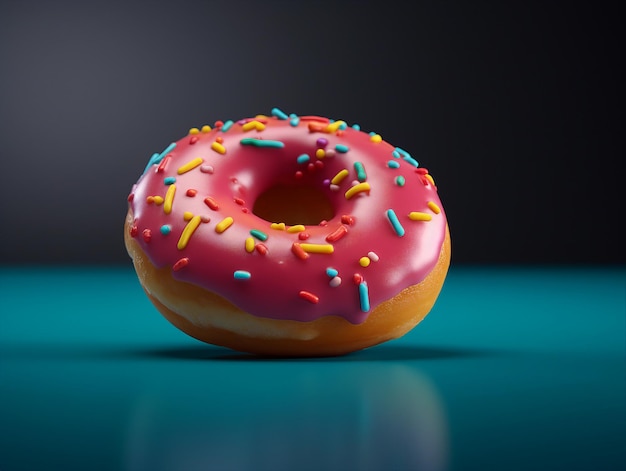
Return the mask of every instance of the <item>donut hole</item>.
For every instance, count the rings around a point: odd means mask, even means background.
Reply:
[[[335,211],[332,203],[322,189],[311,186],[278,184],[269,188],[258,196],[254,203],[252,211],[255,215],[269,222],[290,225],[300,224],[305,225],[317,225],[324,220],[328,221],[334,217]]]

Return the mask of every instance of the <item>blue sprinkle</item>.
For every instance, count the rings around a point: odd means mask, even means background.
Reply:
[[[171,231],[171,226],[169,225],[162,225],[160,229],[160,232],[164,235],[168,235]]]
[[[294,127],[298,126],[300,117],[294,116],[292,117],[290,117],[290,125]]]
[[[297,117],[298,116],[294,113],[290,113],[292,114],[289,114],[289,118],[292,119]]]
[[[370,305],[368,287],[365,282],[361,282],[358,287],[360,302],[360,307],[362,312],[368,312],[370,309]]]
[[[331,267],[328,267],[326,270],[326,274],[331,278],[333,278],[338,275],[338,270],[335,269]]]
[[[234,279],[241,280],[246,280],[251,278],[251,273],[247,271],[243,270],[236,270],[233,275]]]
[[[234,123],[232,120],[228,120],[222,125],[221,130],[222,132],[226,132],[231,128]]]
[[[297,158],[297,162],[300,164],[302,164],[307,162],[310,160],[310,156],[306,154],[302,154]]]
[[[369,136],[373,136],[377,134],[376,133],[372,131],[373,132],[369,132]]]
[[[392,156],[395,158],[399,159],[400,157],[400,153],[396,150],[395,149],[392,153]]]
[[[347,123],[343,122],[339,125],[339,130],[344,130],[348,127]]]
[[[352,127],[354,130],[359,131],[361,130],[359,129],[361,129],[359,124],[353,124]]]
[[[398,147],[396,147],[394,151],[393,156],[397,158],[401,155],[403,159],[413,166],[418,167],[419,165],[417,161],[411,157],[411,155],[406,151]]]
[[[411,157],[407,155],[403,157],[403,161],[404,160],[410,164],[415,167],[418,167],[419,165],[417,161]]]
[[[349,151],[349,147],[345,145],[341,144],[337,144],[335,147],[336,152],[345,153]]]
[[[255,138],[245,138],[240,140],[240,144],[245,145],[252,145],[258,147],[265,147],[282,148],[284,147],[284,143],[280,141],[271,140],[267,140]]]
[[[174,177],[168,177],[164,178],[164,184],[166,185],[170,185],[176,182],[176,178]]]
[[[405,231],[393,209],[388,209],[386,213],[387,217],[391,224],[396,234],[400,237],[404,236],[405,232]]]
[[[400,163],[398,161],[394,160],[390,160],[387,162],[387,166],[390,168],[396,169],[400,167]]]
[[[176,147],[176,143],[170,143],[167,148],[159,154],[160,153],[157,153],[153,154],[148,163],[144,171],[145,174],[149,168],[154,164],[158,164],[162,161],[164,157]]]
[[[288,117],[284,112],[277,108],[273,108],[271,111],[271,114],[279,119],[283,120],[287,120],[289,118]]]
[[[396,185],[401,186],[401,187],[405,185],[405,179],[402,175],[398,175],[395,179],[395,181]]]

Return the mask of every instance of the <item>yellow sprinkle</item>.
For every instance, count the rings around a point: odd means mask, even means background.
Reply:
[[[226,153],[226,148],[221,144],[217,142],[213,142],[211,145],[211,149],[223,155],[224,154]]]
[[[218,233],[222,233],[232,225],[234,221],[232,217],[231,218],[230,216],[225,218],[216,225],[215,230]]]
[[[267,115],[259,114],[255,116],[255,118],[262,119],[268,118],[268,116]]]
[[[331,183],[336,185],[340,183],[342,180],[348,176],[349,172],[347,169],[344,169],[339,172],[332,178]]]
[[[163,204],[164,200],[163,197],[159,196],[155,196],[153,197],[153,201],[156,205],[160,205]]]
[[[203,163],[203,159],[199,157],[190,161],[178,168],[177,173],[180,175],[185,173],[199,166]]]
[[[428,206],[435,214],[439,214],[441,210],[440,209],[438,205],[431,201],[432,202],[428,202]]]
[[[370,190],[370,186],[368,182],[363,182],[351,187],[347,192],[346,190],[345,197],[346,199],[350,199],[357,194],[363,192],[369,192]]]
[[[317,149],[315,154],[317,158],[321,159],[325,157],[325,150],[321,148]]]
[[[272,223],[270,227],[273,229],[278,230],[285,230],[286,228],[286,227],[285,223]]]
[[[300,246],[305,252],[310,253],[314,253],[329,254],[334,252],[334,248],[333,245],[327,244],[321,244],[301,243]]]
[[[288,228],[287,227],[287,232],[290,233],[297,233],[305,231],[306,229],[304,225],[295,225]]]
[[[187,245],[192,235],[201,223],[201,216],[194,216],[187,224],[184,229],[179,239],[177,246],[178,250],[183,250]]]
[[[261,131],[265,129],[265,125],[264,124],[260,122],[255,120],[256,121],[250,121],[246,123],[242,126],[243,131],[249,131],[253,129],[256,129],[257,131]]]
[[[190,212],[186,211],[185,213],[184,211],[183,218],[186,222],[187,221],[191,220],[193,218],[193,214]]]
[[[198,128],[194,127],[195,128],[190,128],[188,133],[191,135],[194,135],[199,133],[200,132]]]
[[[433,177],[429,174],[425,174],[424,177],[428,179],[433,186],[435,186],[435,183]]]
[[[175,184],[171,184],[168,188],[164,201],[163,207],[165,214],[170,214],[172,209],[173,201],[176,189],[176,185]]]
[[[246,252],[251,253],[254,251],[255,247],[255,241],[253,237],[247,237],[245,241],[245,248]]]
[[[324,131],[328,133],[332,133],[337,131],[341,125],[345,124],[345,122],[340,120],[332,123],[327,126]]]
[[[376,143],[380,143],[382,141],[382,137],[378,134],[376,134],[370,137],[370,141]]]
[[[201,132],[204,133],[209,133],[211,131],[211,127],[208,125],[204,125],[203,127],[202,125]]]
[[[433,217],[429,214],[421,212],[410,212],[408,216],[411,220],[416,221],[430,221]]]
[[[359,264],[363,267],[368,267],[372,261],[366,256],[359,258]]]

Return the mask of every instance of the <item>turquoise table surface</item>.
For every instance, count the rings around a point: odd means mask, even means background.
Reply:
[[[423,323],[401,339],[343,357],[315,359],[272,359],[255,357],[200,343],[171,327],[149,303],[130,266],[121,267],[0,267],[0,470],[461,470],[626,470],[626,268],[578,267],[453,267],[436,306]]]

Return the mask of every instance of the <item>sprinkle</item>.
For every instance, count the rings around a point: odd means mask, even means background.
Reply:
[[[302,243],[300,245],[303,250],[308,253],[326,254],[330,254],[334,252],[334,247],[329,244],[322,244]]]
[[[394,179],[396,185],[401,187],[405,185],[405,180],[404,176],[400,175],[398,175],[397,177],[396,175],[395,181]]]
[[[303,174],[303,172],[299,170],[295,172],[294,176],[297,180],[298,179],[302,178]]]
[[[342,215],[341,217],[341,221],[343,224],[352,225],[354,224],[354,220],[353,216],[347,215]]]
[[[331,191],[339,191],[340,188],[339,185],[331,184],[329,187]]]
[[[167,148],[159,154],[160,153],[157,153],[153,154],[148,163],[144,171],[144,174],[152,165],[157,164],[159,164],[167,154],[171,152],[176,146],[176,143],[170,143]]]
[[[369,266],[371,262],[371,260],[366,256],[359,258],[359,264],[364,268]]]
[[[276,117],[281,120],[287,120],[288,118],[287,114],[284,113],[284,112],[277,108],[273,108],[271,111],[271,115]]]
[[[146,203],[148,204],[152,204],[154,201],[154,196],[147,196],[146,199]]]
[[[175,271],[178,271],[188,265],[189,261],[189,258],[185,257],[180,259],[173,265],[172,269]]]
[[[255,129],[258,131],[262,131],[265,129],[265,125],[259,121],[255,120],[245,123],[242,127],[243,131],[247,132],[253,129]]]
[[[197,193],[197,190],[193,189],[188,189],[186,192],[186,196],[191,197],[195,197]]]
[[[193,213],[186,211],[183,214],[183,219],[186,221],[190,221],[193,217]]]
[[[149,229],[144,229],[144,230],[142,233],[143,238],[145,242],[149,243],[151,241],[152,235],[151,230]]]
[[[222,144],[223,144],[224,141],[222,136],[217,136],[215,140],[217,143]]]
[[[164,201],[163,205],[163,209],[165,214],[170,214],[172,209],[173,201],[175,195],[176,187],[176,186],[177,185],[173,184],[168,187]]]
[[[310,156],[306,154],[303,154],[297,157],[297,162],[298,164],[302,164],[307,162],[310,160]]]
[[[245,241],[245,248],[246,252],[251,253],[254,251],[255,243],[255,241],[253,237],[247,237]]]
[[[300,224],[301,225],[295,225],[288,228],[287,227],[287,232],[290,233],[297,233],[302,232],[306,230],[305,226]]]
[[[352,186],[348,191],[346,191],[345,195],[344,195],[346,199],[350,199],[358,193],[367,192],[369,193],[370,189],[370,187],[369,183],[365,182]]]
[[[194,127],[189,129],[188,134],[193,135],[195,135],[199,133],[200,131],[198,128]]]
[[[357,172],[357,178],[359,182],[364,182],[367,178],[367,176],[364,167],[362,163],[357,161],[354,164],[355,171]]]
[[[211,126],[207,125],[203,125],[205,126],[202,126],[201,131],[203,133],[209,133],[211,130]]]
[[[261,243],[257,243],[259,244],[256,244],[255,248],[261,255],[265,255],[268,251],[268,247]]]
[[[336,151],[341,153],[345,153],[349,151],[349,147],[343,144],[338,144],[334,146]]]
[[[382,137],[378,134],[374,134],[374,135],[370,137],[370,141],[374,143],[379,143],[382,141]]]
[[[199,166],[203,163],[203,159],[199,157],[190,161],[178,168],[177,173],[180,175],[185,173]]]
[[[326,274],[331,278],[332,278],[338,275],[338,270],[335,269],[331,267],[328,267],[326,270]]]
[[[129,202],[133,202],[134,198],[134,193],[130,193],[127,198],[128,203]]]
[[[409,218],[414,221],[428,221],[432,220],[432,216],[429,214],[421,212],[410,212],[408,215]]]
[[[293,243],[292,246],[292,251],[296,256],[302,260],[305,260],[309,258],[309,255],[302,249],[301,244],[297,243]]]
[[[226,132],[231,128],[234,123],[232,120],[228,120],[222,125],[221,130],[222,132]]]
[[[331,179],[331,184],[336,185],[338,185],[342,180],[348,176],[349,172],[347,169],[344,169],[340,171]]]
[[[374,262],[378,262],[379,261],[379,257],[375,252],[371,251],[367,253],[367,255],[370,260]]]
[[[216,225],[215,230],[218,233],[222,233],[226,230],[232,225],[234,221],[232,217],[228,216],[221,221]]]
[[[246,201],[241,198],[237,197],[233,197],[233,200],[237,205],[244,206]]]
[[[293,117],[290,117],[290,121],[289,122],[292,127],[294,127],[298,126],[300,120],[299,117],[295,116],[291,116]]]
[[[392,156],[397,159],[401,158],[400,157],[400,153],[396,150],[395,149],[392,153]]]
[[[155,196],[154,195],[153,200],[156,205],[160,205],[163,204],[164,200],[164,198],[160,196]]]
[[[368,288],[367,283],[361,282],[358,286],[360,305],[361,311],[366,312],[370,311],[370,305]]]
[[[337,229],[326,236],[325,240],[328,242],[335,242],[339,240],[344,236],[347,234],[348,230],[346,226],[342,225],[337,228]]]
[[[298,239],[301,240],[307,240],[310,236],[310,234],[306,232],[302,232],[298,233]]]
[[[162,235],[168,235],[171,231],[171,226],[169,225],[163,225],[160,227],[160,231]]]
[[[322,137],[321,137],[317,139],[316,144],[318,147],[322,148],[327,146],[328,145],[328,141],[326,138]]]
[[[325,149],[325,157],[330,158],[334,157],[335,155],[335,150],[331,149],[327,149],[326,151]]]
[[[431,184],[431,185],[435,186],[435,183],[433,177],[429,174],[425,174],[424,176]]]
[[[203,165],[200,167],[200,171],[203,173],[213,174],[214,172],[214,168],[210,165]]]
[[[307,291],[300,291],[299,294],[300,297],[313,304],[317,304],[319,301],[319,297]]]
[[[394,209],[388,209],[386,213],[387,217],[391,224],[396,234],[401,237],[405,235],[405,231],[398,219],[397,216],[393,210]]]
[[[198,136],[192,136],[189,141],[189,144],[192,145],[196,143],[199,139]]]
[[[316,157],[320,159],[324,158],[326,156],[326,152],[324,149],[320,148],[318,148],[315,153]]]
[[[200,215],[201,219],[201,220],[203,223],[207,223],[211,221],[211,220],[208,216],[204,215]]]
[[[204,200],[204,202],[210,209],[214,210],[214,211],[219,209],[219,206],[215,199],[211,197],[206,197]]]
[[[308,124],[308,128],[310,132],[326,132],[326,127],[318,122],[309,122]]]
[[[396,169],[400,167],[400,163],[398,161],[394,160],[389,160],[387,163],[387,167],[394,169]]]
[[[404,156],[403,159],[411,165],[415,167],[418,167],[419,164],[418,163],[416,160],[409,156]]]
[[[270,225],[271,229],[278,230],[285,230],[286,228],[286,227],[285,223],[273,223]]]
[[[361,128],[360,125],[355,123],[355,124],[352,125],[352,128],[357,131],[360,131]]]
[[[335,276],[329,281],[329,285],[334,288],[339,286],[341,284],[342,280],[339,276]]]
[[[243,270],[235,270],[233,274],[234,279],[239,280],[247,280],[251,278],[251,273],[247,271]]]
[[[431,201],[430,200],[427,204],[427,205],[435,214],[439,214],[441,210],[437,204]]]
[[[223,155],[226,153],[226,149],[221,143],[217,142],[213,142],[211,145],[211,149],[218,153]]]
[[[272,140],[265,140],[257,138],[244,138],[240,140],[240,144],[245,145],[252,145],[258,147],[280,148],[284,148],[284,143],[280,141]]]
[[[187,245],[191,237],[195,231],[201,223],[201,219],[200,216],[193,216],[193,218],[188,222],[183,231],[179,239],[177,246],[178,250],[183,250]]]
[[[359,284],[363,281],[363,278],[361,274],[357,273],[356,272],[353,276],[353,282],[358,285]]]
[[[250,234],[254,237],[262,241],[266,241],[268,239],[268,235],[261,231],[256,229],[252,229],[251,231],[250,229]]]
[[[156,172],[163,173],[167,165],[171,159],[171,155],[167,155],[161,162],[158,167]]]
[[[176,182],[176,178],[174,177],[168,177],[164,178],[164,184],[166,185],[170,185]]]

